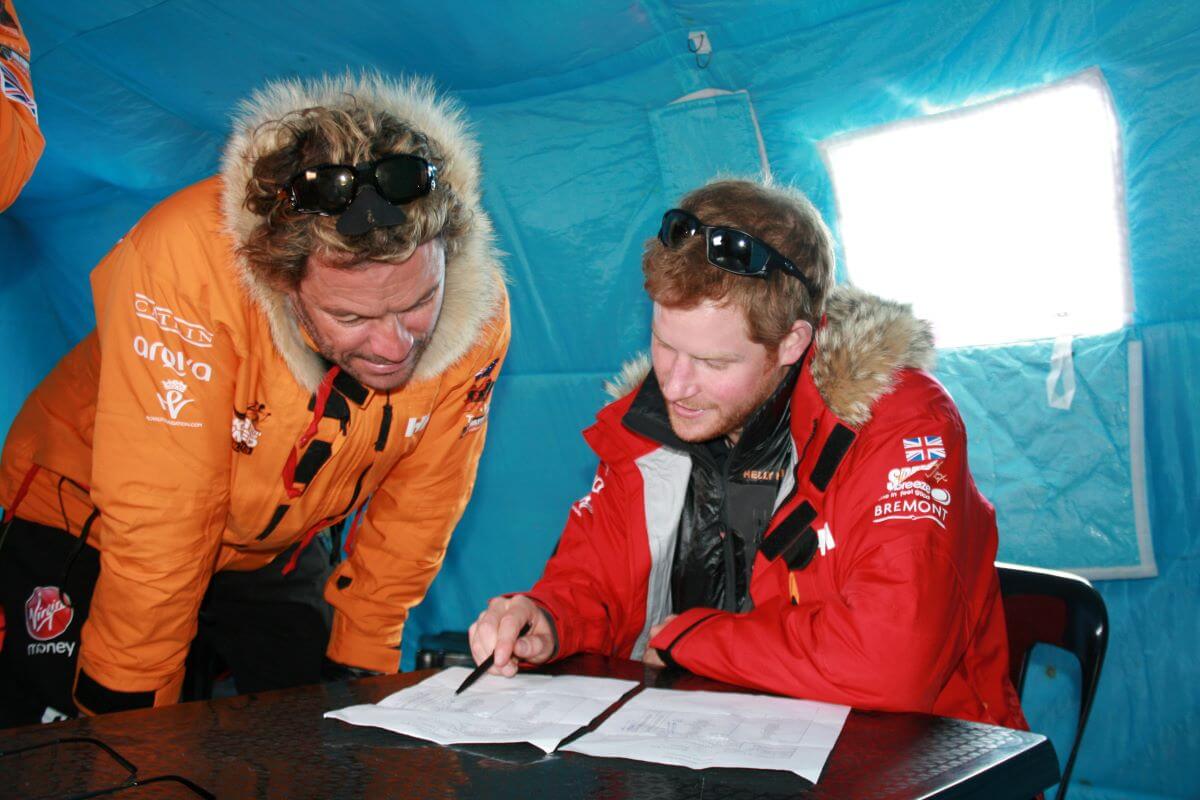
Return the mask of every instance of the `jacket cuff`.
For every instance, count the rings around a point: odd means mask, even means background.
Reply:
[[[355,630],[343,614],[335,613],[329,642],[326,653],[329,659],[344,666],[368,670],[378,673],[393,674],[399,672],[400,660],[400,646],[368,640]]]
[[[672,620],[655,636],[649,641],[648,646],[656,649],[664,663],[675,668],[687,668],[686,664],[679,660],[678,649],[690,634],[703,623],[724,613],[716,609],[699,607],[687,610],[678,615]]]
[[[580,636],[571,636],[570,626],[564,627],[561,623],[561,618],[552,604],[545,598],[533,592],[518,592],[506,596],[522,595],[534,602],[549,624],[554,638],[554,648],[551,655],[544,663],[550,663],[578,652],[580,648]]]
[[[559,645],[558,626],[554,615],[544,606],[538,602],[534,601],[539,611],[545,619],[550,629],[552,636],[553,644],[551,654],[545,661],[549,662],[556,660],[559,656],[560,649]]]
[[[169,680],[165,686],[157,689],[134,690],[112,688],[96,678],[85,668],[80,666],[77,670],[73,694],[75,704],[82,713],[89,716],[99,714],[131,710],[156,706],[170,705],[178,702],[184,679],[184,672],[181,670]]]

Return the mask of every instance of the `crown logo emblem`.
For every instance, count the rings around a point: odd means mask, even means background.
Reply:
[[[188,405],[195,401],[191,399],[185,399],[184,394],[187,390],[187,386],[184,382],[174,379],[169,379],[162,381],[164,392],[157,395],[161,407],[173,420],[177,419],[181,411]]]

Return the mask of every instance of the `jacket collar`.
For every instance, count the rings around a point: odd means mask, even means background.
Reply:
[[[810,355],[810,366],[806,372],[824,404],[841,420],[851,427],[860,428],[868,422],[875,402],[893,390],[902,370],[908,368],[932,370],[936,359],[931,328],[928,322],[913,316],[909,305],[888,301],[851,286],[845,285],[834,288],[827,300],[825,320],[818,331]]]
[[[631,404],[621,419],[623,425],[638,434],[674,449],[695,454],[703,451],[704,445],[682,441],[671,428],[663,396],[655,374],[651,371],[646,375]],[[771,395],[754,411],[745,425],[731,456],[735,460],[751,454],[779,433],[781,425],[786,427],[789,415],[789,403],[800,369],[798,365],[790,368]]]

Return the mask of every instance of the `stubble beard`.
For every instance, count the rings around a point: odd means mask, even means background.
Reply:
[[[343,371],[347,372],[360,383],[376,391],[393,391],[401,389],[410,382],[429,342],[429,337],[423,337],[415,341],[409,355],[403,363],[403,368],[399,371],[384,378],[385,383],[373,383],[380,380],[380,376],[370,376],[359,373],[353,366],[356,360],[371,360],[359,354],[351,353],[336,359],[323,351],[321,355],[328,360],[338,364]]]
[[[668,416],[672,430],[680,440],[691,443],[705,442],[724,436],[736,441],[749,418],[776,389],[784,374],[784,369],[772,369],[765,375],[753,394],[744,401],[721,411],[712,419],[690,420],[677,416],[669,402],[666,403]]]
[[[386,377],[386,384],[376,384],[377,377],[363,374],[353,367],[355,359],[372,360],[368,357],[354,352],[340,354],[334,351],[330,343],[316,330],[301,303],[292,302],[293,310],[308,336],[317,347],[318,353],[328,362],[337,365],[340,370],[348,374],[361,384],[369,389],[388,392],[400,389],[407,385],[412,378],[421,359],[430,342],[431,334],[416,339],[401,371]]]

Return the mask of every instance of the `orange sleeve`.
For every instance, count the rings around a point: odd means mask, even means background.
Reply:
[[[215,326],[196,277],[212,272],[198,238],[202,233],[151,212],[106,258],[93,274],[98,338],[102,354],[94,432],[91,498],[100,513],[101,569],[82,637],[75,697],[83,709],[94,712],[176,702],[183,677],[185,656],[196,629],[199,605],[213,570],[228,510],[231,401],[239,357],[227,329]]]
[[[0,0],[0,213],[9,207],[28,181],[44,148],[44,141],[38,125],[37,110],[30,74],[29,51],[28,44],[9,0]]]
[[[486,380],[496,381],[510,340],[510,323],[506,296],[502,306],[484,329],[474,347],[444,375],[440,395],[418,447],[394,468],[373,496],[349,558],[338,567],[326,588],[325,597],[336,610],[328,656],[344,665],[391,673],[399,670],[401,635],[409,610],[423,599],[429,586],[440,569],[451,533],[461,516],[471,495],[486,433],[488,402],[476,402],[468,395]]]

